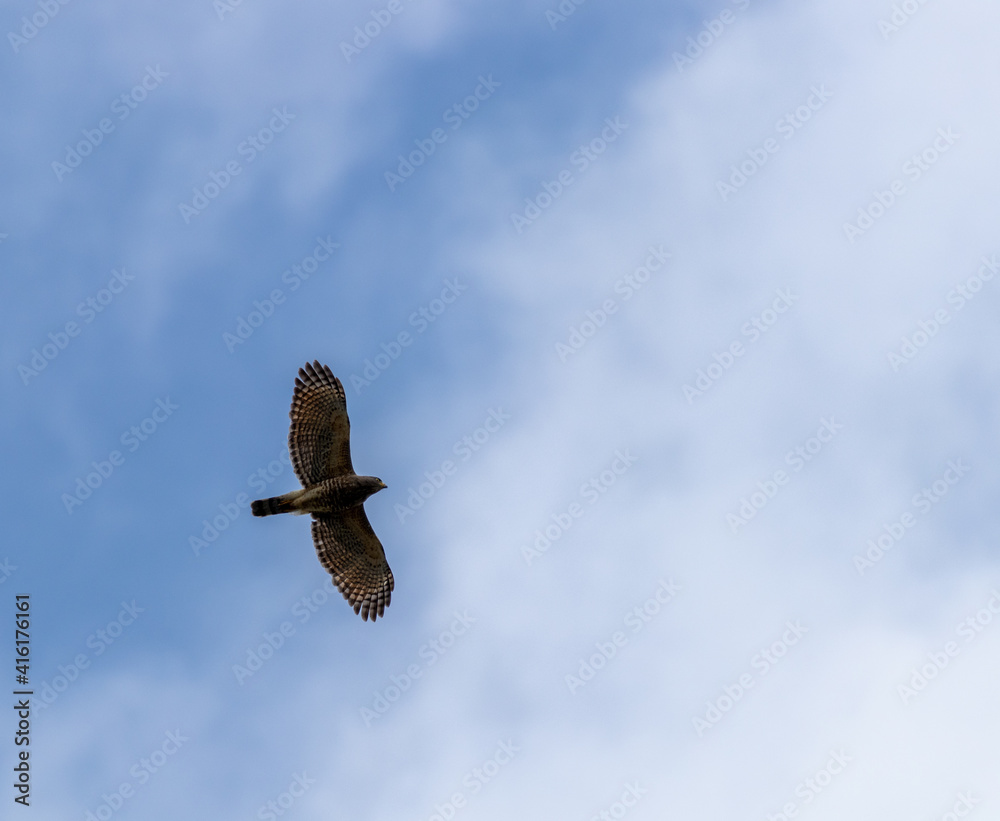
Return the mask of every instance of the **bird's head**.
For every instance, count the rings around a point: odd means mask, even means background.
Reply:
[[[365,476],[359,476],[357,484],[358,501],[363,501],[383,489],[387,487],[383,481],[377,477]]]

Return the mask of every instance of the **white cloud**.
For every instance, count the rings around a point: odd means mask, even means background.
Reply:
[[[550,131],[531,125],[550,103],[532,77],[495,72],[505,85],[397,194],[386,191],[381,171],[444,107],[431,95],[428,119],[386,106],[412,66],[452,82],[456,45],[475,25],[444,5],[412,4],[346,69],[336,43],[370,8],[292,18],[248,4],[183,50],[184,32],[168,31],[181,67],[170,104],[185,110],[184,131],[164,135],[132,234],[117,241],[157,271],[160,295],[134,323],[177,321],[180,302],[198,318],[183,326],[213,337],[281,271],[260,254],[297,258],[319,212],[339,229],[338,271],[222,367],[201,363],[187,376],[194,344],[167,356],[163,327],[144,328],[162,372],[190,388],[174,445],[186,460],[152,485],[172,495],[155,544],[165,543],[160,613],[179,608],[172,630],[150,618],[142,635],[168,630],[156,662],[171,668],[158,686],[136,668],[153,662],[135,649],[59,712],[69,752],[53,764],[84,804],[151,743],[149,732],[105,743],[107,763],[78,765],[74,756],[101,725],[125,733],[126,718],[147,705],[146,730],[185,712],[196,740],[168,783],[222,817],[253,814],[303,770],[318,777],[294,813],[426,818],[462,793],[456,817],[594,817],[635,781],[648,789],[629,816],[768,817],[840,750],[852,760],[802,812],[812,818],[941,816],[964,790],[988,800],[997,716],[987,685],[998,642],[993,624],[967,642],[956,626],[989,602],[998,574],[987,511],[994,496],[994,280],[958,311],[946,295],[998,249],[993,187],[997,123],[991,72],[990,4],[928,4],[886,41],[876,25],[893,10],[862,3],[753,5],[682,74],[670,56],[696,28],[672,30],[659,57],[620,79],[617,99],[597,114],[574,112]],[[398,580],[391,610],[374,626],[355,621],[336,595],[242,688],[230,670],[263,631],[273,631],[322,580],[302,526],[240,519],[206,558],[193,560],[184,542],[211,508],[245,486],[244,467],[272,458],[281,441],[260,447],[259,422],[279,419],[277,364],[322,346],[356,369],[454,274],[470,284],[461,301],[351,405],[358,468],[385,476],[391,487],[367,504]],[[186,190],[227,157],[270,107],[287,102],[302,119],[243,190],[216,203],[189,235],[163,225]],[[859,576],[852,557],[907,512],[916,522],[876,566]],[[886,356],[942,306],[951,318],[897,374]],[[459,470],[403,523],[393,507],[450,456]],[[898,177],[907,189],[852,245],[842,227]],[[896,687],[951,640],[961,651],[906,705]],[[450,450],[497,406],[511,418],[466,461]],[[724,202],[716,184],[771,139],[779,148]],[[926,512],[913,499],[959,458],[972,469]],[[522,749],[479,791],[462,780],[509,739]],[[917,180],[903,165],[949,128],[961,136]],[[236,235],[253,273],[223,267],[195,301],[202,266],[229,253]],[[672,258],[627,299],[616,287],[662,245]],[[690,404],[682,391],[736,342],[744,348]],[[627,616],[652,598],[663,579],[681,588],[647,623]],[[745,328],[771,306],[778,288],[796,297],[755,340]],[[456,610],[477,619],[443,653],[426,649],[453,625]],[[368,728],[361,712],[402,679],[411,683]],[[76,451],[67,470],[101,449],[98,435],[73,425]],[[520,234],[510,219],[543,191],[553,200]],[[605,320],[565,362],[556,349],[601,312]],[[769,489],[736,535],[726,521],[761,484]],[[693,725],[722,697],[737,700],[701,738]],[[28,221],[47,221],[64,192],[39,194]],[[549,548],[528,565],[520,549],[554,524]],[[218,431],[228,410],[238,421],[202,449],[193,437],[200,424]],[[607,660],[582,687],[566,683],[595,652]],[[592,5],[555,34],[583,37]],[[810,443],[831,417],[844,426],[818,449]],[[573,151],[597,138],[607,145],[585,165]],[[19,322],[26,340],[49,326],[36,315]],[[259,239],[249,217],[275,225],[275,242]],[[322,28],[325,48],[295,39]],[[174,811],[166,804],[145,803],[144,817]],[[611,142],[605,117],[628,124]],[[48,373],[54,396],[69,383]],[[574,179],[553,195],[564,168]],[[777,127],[791,113],[801,129]]]

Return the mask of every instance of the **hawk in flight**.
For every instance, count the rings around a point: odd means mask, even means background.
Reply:
[[[394,580],[381,544],[370,524],[363,507],[365,499],[387,486],[379,478],[357,475],[352,466],[349,437],[350,429],[343,386],[327,366],[315,361],[300,368],[295,383],[290,414],[291,421],[288,444],[292,467],[303,488],[277,497],[253,501],[250,509],[255,517],[281,513],[312,514],[312,535],[320,562],[331,575],[338,589],[364,620],[376,620],[390,603]]]

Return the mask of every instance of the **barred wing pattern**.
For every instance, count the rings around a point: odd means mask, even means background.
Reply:
[[[328,367],[317,361],[300,368],[296,379],[290,413],[291,423],[288,441],[290,458],[295,474],[305,488],[335,476],[354,473],[350,452],[350,428],[343,385]]]
[[[320,562],[331,575],[338,589],[353,608],[366,621],[381,618],[390,601],[394,580],[381,545],[364,511],[363,500],[386,485],[374,477],[358,477],[353,468],[350,451],[350,427],[343,385],[326,366],[315,360],[299,369],[289,414],[291,421],[288,439],[290,459],[295,473],[305,489],[273,498],[254,501],[252,508],[254,515],[263,516],[279,513],[312,513],[312,536]]]
[[[393,576],[387,563],[382,545],[374,532],[362,507],[358,506],[337,514],[313,514],[312,535],[320,562],[331,575],[335,584],[346,600],[363,619],[374,621],[384,614],[384,608],[389,605],[394,584]]]

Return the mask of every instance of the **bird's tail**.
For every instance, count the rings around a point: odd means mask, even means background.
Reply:
[[[254,516],[261,517],[283,513],[292,513],[296,511],[293,505],[294,500],[300,495],[301,491],[292,491],[294,492],[281,496],[268,498],[260,500],[256,500],[251,503],[251,511]]]

